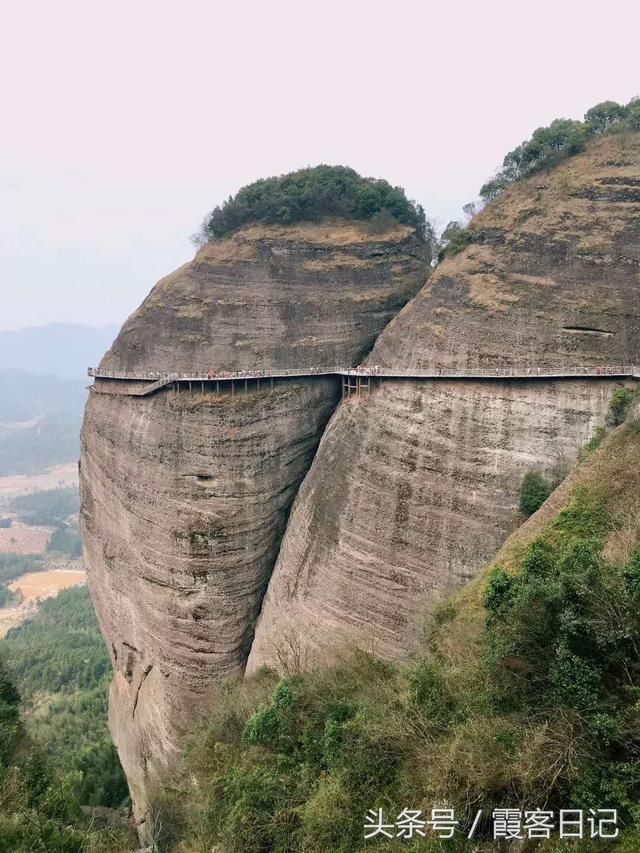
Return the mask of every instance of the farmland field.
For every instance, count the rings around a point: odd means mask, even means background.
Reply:
[[[77,485],[78,481],[77,463],[67,463],[54,466],[36,474],[31,475],[23,474],[8,475],[0,477],[0,505],[5,501],[20,495],[43,490]]]
[[[22,575],[9,585],[9,589],[20,594],[21,599],[20,603],[0,610],[0,638],[6,635],[7,631],[19,624],[37,611],[38,601],[55,596],[62,590],[74,586],[83,585],[86,581],[86,574],[81,568],[64,568],[62,569],[51,569],[39,572],[33,572]]]
[[[43,528],[26,525],[16,521],[10,528],[0,528],[0,553],[31,554],[44,554],[52,531]]]

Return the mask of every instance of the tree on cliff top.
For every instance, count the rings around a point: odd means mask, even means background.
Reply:
[[[381,217],[390,217],[400,223],[414,227],[420,235],[425,235],[427,224],[423,208],[407,198],[403,188],[392,186],[383,179],[364,178],[352,169],[341,166],[320,165],[276,177],[261,179],[240,189],[237,194],[218,206],[205,218],[200,231],[192,238],[197,245],[225,236],[250,223],[290,224],[306,221],[316,222],[331,217],[368,221]]]
[[[480,196],[487,202],[493,199],[512,183],[538,171],[555,165],[559,162],[583,151],[588,141],[592,137],[621,130],[640,130],[640,101],[635,97],[625,107],[614,101],[607,101],[597,104],[586,112],[583,122],[566,119],[556,119],[547,127],[541,127],[534,131],[530,139],[524,141],[505,156],[502,167],[480,190]]]

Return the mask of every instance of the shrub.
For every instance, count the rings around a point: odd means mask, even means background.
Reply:
[[[194,237],[194,242],[201,244],[227,235],[249,223],[268,223],[291,224],[303,221],[317,222],[330,217],[337,217],[374,222],[374,227],[391,220],[412,226],[420,235],[425,236],[427,225],[423,207],[407,199],[403,188],[391,186],[386,180],[362,177],[352,169],[340,166],[321,165],[280,176],[259,180],[242,188],[205,218],[200,234]]]
[[[549,496],[553,489],[551,483],[548,482],[540,472],[530,472],[525,475],[522,483],[520,495],[520,509],[525,515],[530,516],[539,509]]]
[[[439,261],[445,257],[457,254],[473,242],[476,236],[473,231],[468,227],[463,226],[460,222],[452,221],[447,226],[443,232],[441,238],[441,248],[439,254]]]
[[[610,426],[617,426],[623,423],[629,411],[633,397],[632,392],[620,385],[613,393],[610,403],[607,417],[607,421]]]
[[[599,448],[604,440],[606,436],[606,429],[601,426],[597,426],[592,437],[586,446],[586,452],[589,453]]]
[[[628,110],[628,119],[630,127],[634,130],[640,130],[640,101],[630,106]]]

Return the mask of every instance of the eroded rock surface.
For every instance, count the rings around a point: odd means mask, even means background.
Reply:
[[[445,594],[473,576],[493,557],[516,523],[519,486],[526,471],[542,470],[551,477],[566,473],[575,464],[579,450],[603,421],[616,382],[575,382],[444,382],[384,384],[370,397],[343,402],[327,428],[315,460],[296,501],[264,604],[247,669],[249,675],[263,664],[279,668],[327,661],[352,641],[389,660],[404,660],[418,647],[428,615]]]
[[[525,472],[536,468],[551,476],[572,466],[596,425],[603,424],[615,383],[610,380],[549,382],[536,380],[521,382],[384,382],[370,397],[343,401],[332,419],[294,506],[259,621],[247,669],[250,674],[262,665],[310,664],[347,640],[357,640],[387,658],[404,659],[417,647],[426,614],[435,602],[491,559],[513,526],[521,480]],[[627,134],[596,140],[584,154],[511,187],[477,217],[473,225],[477,242],[441,264],[421,291],[384,330],[368,363],[403,368],[529,366],[534,377],[538,368],[640,364],[640,134]]]
[[[217,396],[211,392],[175,395],[169,388],[146,398],[92,392],[88,403],[82,433],[82,531],[90,586],[100,623],[112,654],[114,673],[110,698],[110,725],[131,789],[137,819],[144,822],[155,788],[176,757],[182,736],[205,710],[217,681],[243,671],[252,640],[254,625],[293,499],[340,394],[338,380],[315,378]],[[249,228],[202,248],[193,261],[160,282],[126,324],[100,366],[111,371],[201,372],[210,369],[266,369],[360,362],[390,319],[423,284],[429,267],[424,245],[403,225],[377,235],[356,224],[337,223],[286,228]],[[97,380],[97,390],[109,391],[108,383]]]

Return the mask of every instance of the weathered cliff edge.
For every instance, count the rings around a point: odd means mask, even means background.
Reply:
[[[182,735],[207,705],[213,683],[244,670],[263,593],[273,566],[289,508],[340,394],[337,379],[316,379],[276,384],[275,389],[231,395],[159,393],[145,398],[91,393],[82,430],[81,489],[83,542],[91,592],[115,669],[110,695],[110,726],[131,790],[136,818],[144,823],[154,789],[173,762]],[[111,371],[201,372],[210,369],[268,369],[359,362],[370,349],[378,333],[423,284],[429,267],[425,246],[407,226],[396,226],[379,235],[358,224],[336,223],[290,227],[252,227],[205,246],[192,261],[161,281],[127,322],[100,367]],[[97,391],[111,389],[96,380]]]
[[[311,469],[298,494],[259,619],[247,670],[249,674],[264,664],[279,666],[288,655],[296,666],[324,659],[345,640],[358,640],[383,657],[405,659],[417,645],[425,616],[434,602],[488,563],[513,527],[521,478],[531,468],[551,473],[572,467],[582,446],[605,417],[615,382],[578,380],[530,382],[445,382],[383,384],[370,397],[343,401],[328,426]],[[640,363],[640,134],[628,134],[598,139],[581,155],[509,188],[472,223],[478,242],[441,264],[415,299],[385,328],[368,363],[407,368],[530,365],[534,374],[538,366]]]

